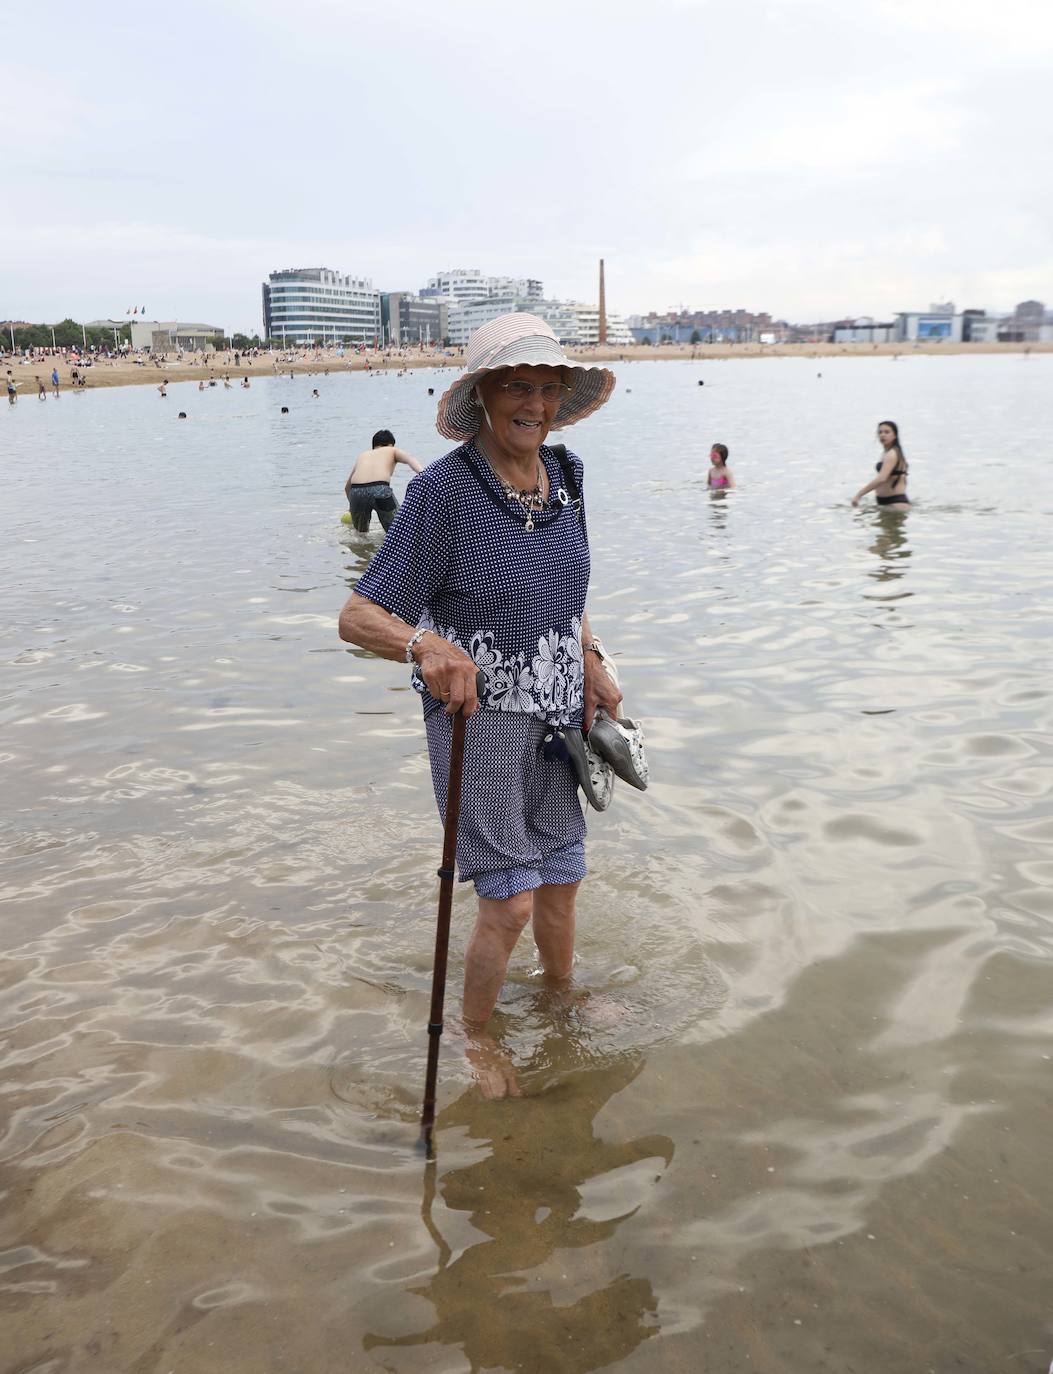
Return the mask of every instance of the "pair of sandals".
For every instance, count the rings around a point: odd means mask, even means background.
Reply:
[[[597,811],[605,811],[610,804],[616,775],[638,790],[647,790],[649,770],[643,746],[643,734],[639,725],[627,718],[615,719],[602,708],[597,708],[591,730],[587,733],[579,729],[568,728],[563,733],[571,763],[581,789],[590,805]]]

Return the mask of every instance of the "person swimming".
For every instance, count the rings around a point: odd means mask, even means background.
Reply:
[[[900,442],[897,423],[886,419],[878,424],[877,435],[884,451],[883,456],[875,465],[877,475],[853,496],[851,504],[856,507],[864,495],[874,490],[878,506],[907,506],[911,504],[906,493],[906,483],[908,467]]]
[[[736,484],[733,476],[727,466],[727,462],[729,451],[726,445],[718,443],[713,445],[710,454],[711,467],[707,475],[707,487],[711,490],[733,489]]]

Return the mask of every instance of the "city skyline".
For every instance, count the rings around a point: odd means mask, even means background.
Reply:
[[[437,11],[419,0],[391,9],[306,0],[293,11],[270,0],[216,7],[189,0],[174,24],[149,11],[130,11],[118,25],[69,5],[39,45],[24,9],[14,12],[0,63],[0,99],[15,137],[4,154],[8,214],[0,225],[0,315],[35,318],[122,314],[129,300],[147,300],[160,317],[219,318],[238,331],[258,328],[258,283],[279,265],[323,263],[391,290],[419,290],[445,263],[543,280],[551,298],[596,302],[596,261],[606,258],[608,306],[623,316],[687,305],[762,310],[788,320],[890,313],[947,297],[998,312],[1029,296],[1053,300],[1053,188],[1040,171],[1051,118],[1047,74],[1053,51],[1053,10],[1020,0],[992,8],[975,0],[865,0],[850,8],[825,0],[782,6],[751,0],[733,10],[705,0],[659,0],[644,13],[622,1],[537,6],[529,19],[470,0]]]

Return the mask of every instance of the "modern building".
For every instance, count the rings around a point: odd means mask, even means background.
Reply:
[[[599,306],[580,302],[553,302],[535,302],[528,308],[545,318],[563,343],[591,346],[599,344]],[[634,341],[622,316],[606,311],[606,346],[628,346]]]
[[[176,321],[148,321],[139,319],[131,321],[129,327],[132,350],[148,349],[155,353],[202,350],[212,347],[215,341],[225,342],[227,334],[224,328],[205,324]]]
[[[222,326],[180,321],[149,321],[142,319],[117,319],[100,319],[86,322],[84,328],[95,330],[116,330],[123,338],[123,331],[128,329],[129,345],[133,351],[148,350],[157,353],[204,350],[213,347],[216,342],[223,343],[228,335]]]
[[[514,296],[529,300],[540,300],[543,296],[543,283],[537,279],[500,276],[485,276],[477,269],[449,269],[440,272],[430,280],[420,293],[424,298],[443,297],[452,304],[461,304],[492,296]]]
[[[449,308],[448,335],[452,344],[465,345],[472,333],[483,324],[501,315],[520,311],[537,315],[546,321],[564,344],[593,345],[598,344],[599,328],[599,314],[598,305],[530,298],[515,294],[488,296]],[[630,344],[632,340],[622,318],[607,312],[607,343],[614,346]]]
[[[956,312],[952,302],[932,304],[927,312],[901,312],[896,316],[894,336],[895,342],[928,341],[961,342],[963,335],[963,315]]]
[[[372,343],[379,340],[381,328],[381,295],[369,279],[342,275],[323,267],[280,270],[272,273],[262,287],[264,337],[290,343]]]
[[[963,312],[963,340],[967,342],[987,343],[1004,342],[1053,342],[1053,312],[1047,310],[1042,302],[1032,300],[1019,303],[1011,314],[989,314],[982,310],[967,310]]]
[[[768,313],[755,314],[740,308],[734,310],[672,311],[661,314],[652,311],[646,316],[630,316],[627,324],[633,340],[640,343],[759,342],[761,334],[773,331],[773,321]]]
[[[449,301],[438,298],[424,298],[411,292],[394,292],[381,294],[381,321],[384,341],[390,344],[441,344],[448,334]]]
[[[1028,300],[1018,304],[1012,314],[1000,322],[1000,328],[997,336],[999,340],[1013,342],[1047,342],[1053,340],[1053,312],[1048,312],[1042,302],[1035,300]]]
[[[862,317],[849,323],[837,325],[833,332],[833,343],[853,343],[874,344],[894,341],[895,322],[875,322],[872,317]]]

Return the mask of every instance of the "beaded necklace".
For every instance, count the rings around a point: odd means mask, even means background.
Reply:
[[[520,507],[526,516],[525,531],[530,532],[534,530],[533,512],[543,510],[545,506],[543,491],[543,468],[539,458],[537,470],[537,481],[533,490],[525,492],[495,473],[509,502]]]

